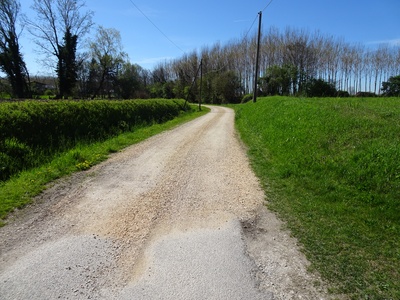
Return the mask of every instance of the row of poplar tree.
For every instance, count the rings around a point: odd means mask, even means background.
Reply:
[[[89,43],[86,52],[77,52],[78,45],[94,25],[92,20],[93,12],[86,9],[84,0],[34,0],[31,8],[37,16],[32,20],[20,14],[21,8],[19,0],[1,0],[0,5],[0,68],[7,76],[11,96],[17,98],[30,98],[33,92],[28,71],[20,51],[16,22],[22,22],[46,57],[57,74],[57,98],[73,97],[86,98],[106,97],[111,98],[147,98],[151,97],[174,98],[184,98],[195,101],[201,96],[204,102],[214,103],[239,102],[245,94],[252,92],[254,81],[256,46],[256,35],[246,35],[222,45],[219,43],[185,54],[179,58],[158,64],[153,70],[147,70],[136,64],[130,63],[128,55],[124,53],[120,34],[117,29],[98,26],[95,34]],[[261,43],[259,90],[260,95],[310,95],[310,87],[320,86],[330,96],[337,91],[349,94],[354,94],[364,91],[380,94],[382,87],[395,76],[400,74],[400,45],[380,45],[374,49],[358,44],[350,44],[342,39],[304,30],[289,28],[283,31],[273,28],[263,31]]]
[[[400,45],[381,44],[371,48],[360,44],[351,44],[340,38],[324,35],[317,31],[312,33],[306,30],[288,28],[283,31],[271,27],[268,31],[264,31],[261,43],[260,60],[259,95],[299,95],[314,96],[312,88],[322,87],[321,95],[334,96],[364,94],[377,95],[386,93],[382,87],[394,78],[399,78],[400,72]],[[227,99],[239,99],[241,95],[251,93],[253,89],[256,51],[256,36],[247,36],[234,40],[224,45],[218,43],[183,56],[178,59],[160,64],[153,71],[155,79],[163,85],[175,86],[176,91],[181,91],[176,86],[188,86],[196,73],[197,67],[202,60],[203,79],[202,90],[205,98],[215,102],[223,102]],[[396,90],[399,96],[400,83]],[[221,87],[227,87],[226,91]]]

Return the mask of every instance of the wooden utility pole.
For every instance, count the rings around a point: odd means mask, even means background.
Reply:
[[[200,66],[200,90],[199,107],[199,111],[201,111],[202,97],[202,87],[203,71],[203,59],[201,59]]]
[[[253,102],[256,102],[257,98],[258,83],[259,73],[259,56],[260,48],[261,34],[262,16],[262,11],[260,11],[259,14],[259,18],[258,37],[257,47],[256,58],[255,72],[254,81]]]

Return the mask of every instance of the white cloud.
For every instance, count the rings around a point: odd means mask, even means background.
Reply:
[[[366,43],[369,44],[374,45],[383,44],[387,44],[391,46],[400,46],[400,38],[395,39],[383,40],[377,41],[373,41]]]

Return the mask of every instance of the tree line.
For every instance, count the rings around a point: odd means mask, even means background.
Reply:
[[[38,47],[57,76],[56,87],[58,98],[76,97],[83,98],[182,98],[197,101],[201,98],[210,103],[242,102],[243,96],[252,92],[254,82],[256,47],[256,35],[246,35],[222,45],[218,43],[183,55],[176,59],[160,63],[151,71],[130,62],[128,55],[124,52],[120,34],[117,29],[97,26],[95,35],[91,38],[84,52],[78,52],[84,38],[95,25],[92,20],[93,12],[86,9],[84,0],[34,0],[31,8],[35,13],[36,18],[30,19],[22,15],[19,0],[2,0],[0,6],[0,68],[7,76],[10,94],[16,98],[29,98],[36,93],[20,50],[16,21],[22,21],[28,32],[33,36]],[[375,50],[359,44],[350,44],[339,38],[324,35],[317,31],[312,33],[308,31],[289,28],[282,31],[275,28],[264,30],[261,44],[259,90],[259,95],[300,95],[317,96],[321,93],[326,96],[355,94],[366,91],[375,94],[398,92],[398,78],[395,76],[400,74],[400,46],[381,45]]]
[[[391,92],[395,91],[394,95],[400,95],[400,46],[392,46],[383,44],[374,49],[358,44],[350,44],[342,39],[331,36],[326,36],[317,31],[312,33],[308,31],[291,28],[282,31],[271,27],[268,31],[264,31],[261,43],[260,64],[260,77],[258,81],[259,95],[266,95],[345,96],[360,94],[378,95],[385,94],[392,96]],[[208,100],[215,103],[220,103],[226,101],[225,95],[230,99],[240,100],[243,95],[252,93],[254,82],[256,47],[256,36],[247,36],[234,40],[224,45],[217,43],[212,46],[184,55],[178,59],[160,64],[154,69],[153,73],[157,74],[156,79],[169,89],[173,88],[177,95],[182,94],[182,86],[187,86],[195,75],[196,68],[202,61],[203,67],[203,77],[202,90]],[[224,94],[222,86],[226,86],[232,95]],[[199,91],[201,86],[197,86],[195,90]]]

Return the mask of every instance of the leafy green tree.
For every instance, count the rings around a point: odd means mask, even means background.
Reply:
[[[214,79],[213,83],[214,95],[213,103],[217,104],[234,103],[238,103],[241,101],[242,93],[243,89],[242,88],[241,83],[238,77],[234,71],[227,71],[217,75]]]
[[[261,90],[264,95],[289,95],[293,89],[294,92],[297,82],[298,74],[297,70],[294,66],[290,65],[286,65],[282,66],[275,65],[268,68],[266,72],[266,77],[261,78],[260,82]]]
[[[191,74],[184,68],[180,66],[178,71],[177,74],[177,78],[175,87],[174,92],[177,97],[180,98],[186,99],[190,101],[195,101],[195,97],[194,97],[197,85],[196,84],[191,88],[194,75],[195,74]]]
[[[164,64],[159,64],[151,71],[150,78],[150,84],[148,88],[151,98],[171,98],[171,95],[179,94],[179,98],[184,98],[183,93],[178,87],[179,82],[177,81],[174,83],[169,83],[172,81],[169,77],[168,72],[166,69]]]
[[[122,68],[119,72],[115,81],[115,87],[114,89],[119,98],[128,99],[136,98],[135,93],[141,89],[140,72],[141,67],[139,65],[131,64],[130,62],[126,62],[122,64]]]
[[[167,81],[163,86],[162,93],[162,97],[165,99],[171,99],[175,97],[175,95],[174,90],[175,86],[174,82],[170,81]]]
[[[149,90],[151,99],[152,98],[162,98],[163,96],[163,86],[164,84],[160,82],[154,82],[154,83],[150,85]]]
[[[202,85],[202,99],[204,103],[213,103],[214,101],[213,99],[215,98],[214,93],[214,87],[213,89],[214,83],[214,79],[216,78],[217,74],[218,73],[212,72],[208,73],[203,76]]]
[[[388,81],[382,83],[382,90],[384,95],[387,96],[395,96],[399,97],[400,95],[400,75],[396,76],[390,77]]]
[[[21,53],[16,28],[16,24],[20,9],[20,2],[13,0],[1,0],[0,3],[0,69],[6,74],[11,87],[13,97],[21,98],[30,97],[29,84],[29,75]]]

